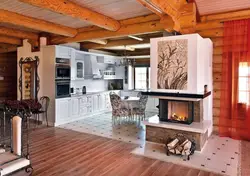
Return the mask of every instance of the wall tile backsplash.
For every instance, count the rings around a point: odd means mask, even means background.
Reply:
[[[88,79],[84,80],[79,80],[71,81],[71,87],[75,87],[73,88],[75,89],[79,88],[81,93],[82,89],[83,88],[81,87],[86,86],[87,93],[88,92],[94,92],[103,91],[107,90],[108,86],[108,81],[102,80],[97,80]]]

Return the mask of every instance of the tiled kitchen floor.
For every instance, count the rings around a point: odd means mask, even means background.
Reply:
[[[145,132],[144,127],[138,127],[138,125],[134,123],[125,123],[118,125],[113,126],[112,123],[111,113],[107,113],[103,114],[90,117],[77,121],[66,124],[59,126],[59,127],[76,131],[105,137],[132,143],[138,144],[138,147],[132,151],[133,154],[142,155],[147,157],[161,160],[174,163],[188,166],[223,174],[232,176],[236,176],[238,172],[237,170],[239,161],[239,154],[240,142],[229,138],[222,138],[215,135],[211,136],[202,152],[197,152],[193,155],[189,161],[185,161],[179,156],[166,156],[164,147],[165,146],[149,142],[145,142]],[[147,112],[145,117],[150,117],[156,114]]]

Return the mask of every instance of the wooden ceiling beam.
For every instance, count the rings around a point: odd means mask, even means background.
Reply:
[[[207,38],[216,38],[224,36],[223,35],[223,28],[220,28],[216,29],[206,30],[198,32],[202,37]]]
[[[211,15],[202,16],[201,18],[201,22],[212,21],[217,20],[226,21],[224,20],[237,19],[243,19],[250,18],[250,9],[246,9],[248,10],[242,10],[231,12],[217,14]]]
[[[147,22],[121,26],[121,28],[117,31],[116,32],[112,31],[108,31],[103,29],[101,30],[92,31],[79,33],[74,37],[70,38],[54,37],[51,39],[52,44],[59,44],[64,43],[79,42],[86,41],[96,39],[103,39],[119,37],[123,37],[128,35],[141,34],[157,32],[164,31],[164,26],[158,21],[160,20],[155,20],[157,21],[153,21]]]
[[[85,7],[79,5],[75,3],[68,0],[19,0],[19,1],[30,4],[31,5],[50,10],[54,12],[62,14],[71,16],[79,19],[84,20],[92,24],[108,30],[115,31],[119,29],[121,25],[120,25],[119,21],[99,13],[91,10]]]
[[[22,45],[22,40],[17,38],[6,36],[4,36],[0,35],[0,43],[10,44],[14,45],[18,45],[18,46]]]
[[[186,33],[188,28],[188,32],[192,32],[196,31],[194,30],[196,23],[196,11],[197,13],[196,4],[194,3],[187,3],[186,0],[170,0],[166,1],[158,0],[153,0],[149,1],[143,0],[136,0],[138,1],[143,5],[150,9],[153,12],[157,14],[162,18],[164,15],[164,13],[170,16],[171,17],[173,22],[174,22],[174,26],[172,30],[168,27],[165,29],[170,32],[174,30],[182,33],[182,29],[186,29],[185,30]],[[164,23],[165,19],[161,19],[161,22]],[[157,12],[161,10],[161,13]]]
[[[123,39],[119,40],[107,41],[109,42],[105,45],[98,44],[92,43],[81,43],[81,47],[88,49],[100,49],[106,47],[122,46],[127,45],[128,45],[145,44],[150,43],[150,39],[149,38],[143,39],[145,40],[141,41],[130,39]]]
[[[23,39],[29,39],[37,41],[38,39],[38,34],[32,32],[28,32],[15,29],[3,27],[0,27],[0,35],[4,35],[18,38]]]
[[[21,26],[28,28],[46,32],[52,33],[69,37],[72,37],[76,35],[77,34],[77,30],[73,28],[68,27],[53,23],[47,21],[34,18],[26,16],[16,13],[1,9],[0,12],[0,22],[5,23]]]
[[[165,30],[169,32],[173,32],[174,24],[174,23],[173,19],[169,16],[165,14],[161,11],[162,10],[158,8],[151,3],[145,0],[137,0],[138,2],[144,6],[157,15],[161,18],[160,21],[164,26]]]
[[[14,45],[10,46],[7,47],[5,45],[4,47],[0,47],[0,53],[5,53],[17,51],[17,46],[12,46]]]
[[[148,22],[153,21],[160,20],[160,17],[154,14],[149,14],[151,15],[147,15],[136,17],[123,20],[121,20],[119,21],[122,26],[127,25],[135,24],[140,23]],[[97,26],[90,26],[86,27],[79,28],[76,30],[80,33],[82,32],[86,32],[99,30],[103,29]]]

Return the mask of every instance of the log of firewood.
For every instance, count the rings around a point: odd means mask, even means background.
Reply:
[[[166,145],[170,148],[174,148],[179,141],[176,137],[174,140],[173,140],[169,143]]]
[[[181,152],[178,148],[177,146],[175,149],[175,154],[181,154]]]
[[[170,149],[169,151],[174,154],[175,154],[175,150],[174,149]]]
[[[190,150],[191,148],[192,142],[190,141],[188,141],[184,146],[183,148],[182,155],[188,155],[192,152]]]
[[[189,140],[187,138],[186,140],[176,147],[180,152],[180,155],[183,150],[185,145]]]

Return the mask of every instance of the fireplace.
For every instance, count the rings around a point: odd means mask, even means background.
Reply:
[[[194,102],[192,101],[173,100],[172,100],[160,99],[159,102],[159,117],[160,121],[164,121],[169,122],[186,124],[190,124],[193,122],[194,114]]]

